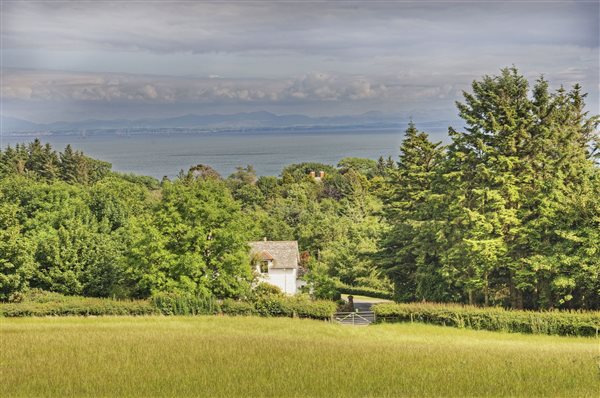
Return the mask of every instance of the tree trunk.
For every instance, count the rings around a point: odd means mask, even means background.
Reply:
[[[511,271],[509,278],[509,291],[511,304],[511,308],[515,309],[518,308],[518,292],[514,284],[513,276]]]
[[[484,303],[486,307],[489,306],[489,283],[488,274],[487,271],[484,275],[485,280],[484,291]]]

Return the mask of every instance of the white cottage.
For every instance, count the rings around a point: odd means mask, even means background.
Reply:
[[[299,289],[305,282],[298,280],[299,262],[299,253],[297,241],[264,241],[249,242],[251,259],[253,268],[259,275],[259,280],[279,287],[284,293],[292,295],[297,293]]]

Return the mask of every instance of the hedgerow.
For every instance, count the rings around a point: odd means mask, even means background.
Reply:
[[[221,307],[221,311],[223,314],[235,316],[243,315],[244,316],[254,315],[258,315],[258,312],[255,307],[253,303],[249,302],[241,301],[231,299],[227,299],[222,302]]]
[[[294,296],[272,295],[273,296],[262,297],[252,302],[245,302],[226,300],[222,304],[221,309],[224,314],[233,315],[258,315],[270,317],[293,317],[317,319],[326,320],[331,319],[336,310],[336,303],[325,300],[312,300],[306,296]]]
[[[219,312],[219,302],[212,296],[208,296],[188,294],[170,293],[157,293],[151,299],[151,304],[155,307],[164,315],[209,315]]]
[[[600,312],[594,311],[587,312],[577,311],[548,311],[544,312],[530,311],[506,310],[502,308],[482,308],[478,307],[447,304],[427,303],[411,303],[401,304],[383,303],[372,306],[376,316],[377,322],[420,322],[432,324],[482,330],[513,332],[556,335],[585,336],[598,336],[600,329]]]
[[[351,286],[344,284],[340,283],[336,285],[337,290],[342,294],[354,295],[358,295],[384,299],[393,300],[394,296],[392,292],[374,289],[373,288],[356,286]]]
[[[0,316],[9,317],[48,316],[90,316],[113,315],[132,315],[136,316],[145,315],[153,315],[160,314],[160,311],[147,300],[116,300],[104,298],[90,298],[74,296],[58,296],[56,301],[25,301],[18,303],[4,303],[0,304]]]
[[[53,293],[35,290],[24,297],[22,302],[16,303],[0,303],[0,316],[9,317],[42,316],[86,316],[119,315],[206,315],[214,314],[239,315],[256,315],[274,317],[295,317],[327,320],[331,318],[336,309],[336,304],[330,301],[322,300],[312,300],[307,296],[287,296],[279,294],[269,294],[257,297],[252,301],[238,301],[231,299],[227,299],[220,302],[212,296],[207,296],[178,293],[158,293],[149,300],[119,300],[104,298],[89,298],[77,296],[67,296],[57,293]]]

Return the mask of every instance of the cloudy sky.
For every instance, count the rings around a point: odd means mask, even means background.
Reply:
[[[455,1],[287,2],[247,1],[243,2],[135,1],[108,2],[2,1],[2,114],[38,122],[100,118],[135,118],[263,110],[279,113],[301,113],[311,115],[356,114],[373,110],[413,117],[424,121],[455,118],[454,102],[473,80],[513,64],[532,80],[543,73],[555,86],[580,82],[589,93],[589,110],[597,113],[599,86],[599,1]]]

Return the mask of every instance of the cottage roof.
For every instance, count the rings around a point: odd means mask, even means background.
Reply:
[[[254,257],[260,260],[267,261],[265,260],[269,260],[273,261],[274,259],[274,258],[268,251],[264,250],[265,251],[261,251],[255,254]]]
[[[258,258],[262,260],[268,259],[273,261],[272,268],[279,269],[297,269],[299,261],[299,253],[297,241],[257,241],[253,242],[249,242],[251,258]],[[271,257],[272,258],[265,258],[265,254]]]

